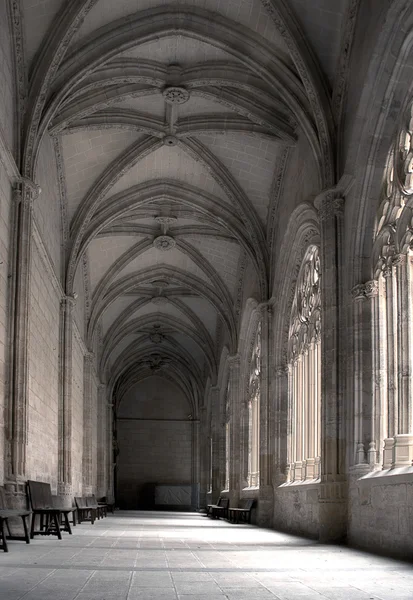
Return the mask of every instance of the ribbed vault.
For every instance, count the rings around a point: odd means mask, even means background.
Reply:
[[[119,401],[130,387],[156,373],[180,387],[196,414],[207,381],[216,382],[219,358],[224,343],[232,354],[237,352],[241,309],[247,292],[261,302],[269,298],[271,250],[275,228],[272,218],[274,197],[289,154],[301,142],[321,188],[334,183],[332,120],[328,86],[304,35],[302,25],[284,0],[243,1],[191,0],[158,4],[155,0],[106,3],[95,0],[74,0],[70,2],[45,2],[49,10],[41,23],[28,7],[26,16],[38,24],[38,35],[26,30],[26,58],[30,82],[21,165],[25,176],[34,180],[43,138],[52,137],[57,158],[65,238],[63,282],[67,296],[79,293],[79,269],[86,280],[86,345],[91,349],[98,346],[99,378],[113,389]]]

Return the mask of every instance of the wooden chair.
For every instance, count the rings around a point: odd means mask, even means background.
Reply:
[[[70,534],[72,533],[69,520],[69,514],[74,512],[74,508],[69,508],[57,507],[53,506],[53,497],[51,493],[50,483],[32,481],[27,482],[28,487],[30,502],[33,514],[31,525],[30,538],[33,539],[34,535],[55,535],[62,540],[61,531],[66,531]],[[36,514],[39,516],[39,530],[35,529]],[[61,518],[63,518],[63,526],[60,525]]]
[[[219,504],[215,505],[212,505],[211,510],[211,517],[214,518],[227,517],[228,513],[229,499],[224,497],[223,497],[219,499]]]
[[[109,500],[107,496],[103,497],[98,500],[98,504],[105,504],[106,506],[106,515],[108,510],[109,511],[113,514],[114,514],[114,511],[115,503]]]
[[[29,528],[27,521],[31,514],[31,511],[26,509],[8,509],[7,507],[4,489],[0,488],[0,533],[2,540],[0,547],[4,552],[8,552],[8,548],[7,539],[24,541],[28,544],[30,543]],[[19,516],[22,520],[24,531],[24,536],[18,536],[11,533],[9,518],[15,518]],[[7,534],[5,533],[7,528]]]
[[[97,511],[95,507],[89,506],[88,507],[87,498],[83,497],[75,497],[75,501],[77,509],[78,515],[79,525],[83,521],[89,521],[94,524],[97,515]]]
[[[247,499],[242,502],[242,506],[237,508],[235,507],[228,507],[228,519],[232,522],[237,524],[241,522],[247,523],[251,523],[251,511],[255,503],[255,499]]]

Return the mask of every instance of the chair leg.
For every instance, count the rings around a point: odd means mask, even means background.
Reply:
[[[96,517],[96,511],[95,509],[91,509],[90,513],[91,517],[91,523],[94,524]]]
[[[33,512],[31,520],[30,534],[30,538],[32,539],[34,538],[34,534],[35,524],[36,513]]]
[[[70,526],[69,515],[68,513],[64,513],[65,526],[65,530],[71,535],[72,535],[71,527]]]
[[[23,525],[24,529],[24,535],[26,543],[27,544],[31,543],[30,542],[29,532],[28,530],[27,519],[28,515],[24,515],[26,516],[22,516]]]
[[[52,520],[55,526],[56,530],[56,534],[59,540],[61,540],[62,539],[59,521],[59,516],[57,513],[53,513],[52,518]]]
[[[9,524],[8,519],[6,519],[5,522],[8,534],[11,539],[12,535]]]
[[[3,548],[4,552],[8,552],[8,548],[6,536],[6,530],[5,523],[6,519],[0,519],[0,525],[1,533],[3,544]]]

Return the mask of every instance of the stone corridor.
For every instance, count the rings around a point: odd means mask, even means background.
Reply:
[[[19,542],[10,542],[10,554],[0,554],[0,600],[221,600],[293,600],[297,599],[316,600],[409,600],[413,598],[413,568],[409,564],[342,547],[322,545],[310,540],[252,526],[235,526],[222,521],[212,521],[200,515],[187,513],[119,512],[91,526],[86,523],[76,527],[72,536],[65,534],[62,541],[50,538],[36,539],[28,546]]]

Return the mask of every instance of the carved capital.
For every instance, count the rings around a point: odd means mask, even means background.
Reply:
[[[84,354],[84,359],[87,363],[91,364],[93,363],[95,358],[95,354],[94,353],[89,351]]]
[[[66,295],[62,297],[61,302],[61,306],[63,310],[66,310],[71,309],[75,306],[76,302],[77,295]]]
[[[377,280],[373,279],[365,283],[365,293],[367,298],[372,298],[377,296],[379,291],[379,285]]]
[[[341,194],[335,189],[331,189],[322,193],[315,199],[314,204],[318,211],[319,215],[320,221],[324,221],[334,216],[342,216],[344,212],[344,199]]]
[[[401,254],[397,254],[392,257],[392,263],[397,267],[403,267],[405,266],[407,262],[407,258],[406,254],[399,253]]]
[[[227,362],[230,368],[240,367],[240,356],[239,354],[235,354],[227,357]]]
[[[365,284],[358,284],[352,288],[351,293],[352,297],[354,301],[362,301],[366,299],[365,286]]]

